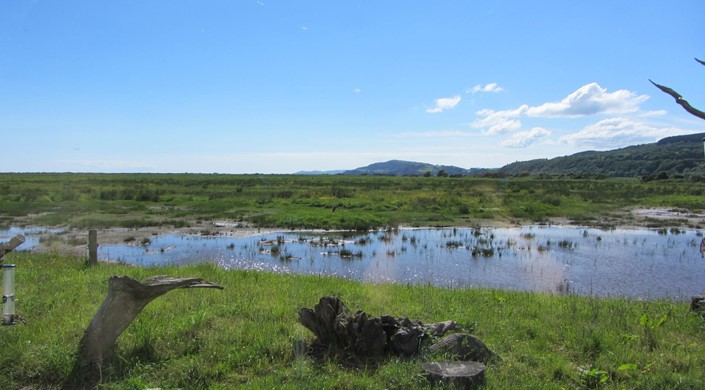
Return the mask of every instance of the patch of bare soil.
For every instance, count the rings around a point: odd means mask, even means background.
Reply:
[[[119,228],[97,229],[97,235],[98,245],[116,245],[133,243],[138,244],[159,235],[174,234],[200,236],[243,238],[265,233],[280,231],[282,229],[263,229],[244,226],[240,223],[233,223],[225,221],[219,222],[204,222],[185,228],[161,227],[129,228]],[[50,232],[40,233],[39,244],[34,250],[41,253],[56,252],[67,255],[82,256],[88,256],[88,230],[69,229],[58,232]]]
[[[655,228],[665,227],[686,228],[694,228],[699,229],[705,226],[705,213],[700,213],[692,212],[688,210],[678,209],[650,208],[638,208],[629,211],[630,215],[639,226]]]

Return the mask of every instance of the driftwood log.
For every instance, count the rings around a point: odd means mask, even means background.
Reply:
[[[222,286],[206,281],[200,278],[175,278],[167,276],[157,276],[146,279],[141,282],[127,276],[110,276],[107,295],[85,332],[79,344],[77,360],[72,377],[72,386],[81,387],[93,387],[97,384],[101,368],[109,361],[112,356],[117,338],[150,301],[172,290],[180,288],[212,288],[223,289]]]

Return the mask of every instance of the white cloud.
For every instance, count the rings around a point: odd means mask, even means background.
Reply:
[[[540,139],[550,136],[552,134],[549,130],[539,127],[535,127],[528,131],[523,131],[515,133],[510,137],[501,142],[502,147],[503,146],[515,148],[526,147]]]
[[[690,133],[695,133],[698,131],[691,131],[670,127],[655,127],[644,122],[634,120],[622,117],[615,117],[602,120],[590,125],[586,126],[578,132],[560,137],[559,142],[576,145],[580,145],[601,148],[607,148],[611,149],[637,143],[653,142],[665,137]]]
[[[470,125],[474,128],[486,128],[486,134],[491,135],[515,131],[521,129],[521,123],[517,118],[521,116],[550,118],[559,117],[573,117],[602,114],[621,114],[639,111],[639,105],[649,98],[645,95],[639,95],[627,90],[620,90],[610,93],[596,83],[591,83],[581,87],[577,90],[558,102],[550,102],[537,106],[523,105],[515,109],[496,111],[488,109],[483,109],[475,113],[482,118],[474,120]]]
[[[359,88],[354,88],[352,92],[355,93],[360,93],[361,91],[361,89]]]
[[[483,118],[477,119],[471,123],[471,127],[476,128],[486,128],[485,135],[493,135],[511,132],[515,131],[521,128],[521,122],[517,119],[513,119],[526,112],[529,106],[523,105],[516,109],[510,110],[495,111],[490,109],[485,109],[475,112],[479,116]]]
[[[528,131],[522,129],[521,117],[546,118],[570,118],[597,115],[620,115],[639,112],[639,105],[649,98],[645,95],[638,95],[625,89],[609,92],[596,83],[590,83],[579,88],[558,102],[548,102],[536,106],[522,105],[514,109],[496,111],[489,109],[484,109],[476,112],[478,118],[471,122],[471,127],[484,129],[484,135],[494,135],[512,133],[514,134],[502,142],[503,146],[518,147],[526,146],[541,138],[549,136],[550,132],[544,128],[533,128]],[[653,140],[653,134],[671,132],[675,129],[660,129],[636,124],[641,122],[629,122],[623,118],[617,118],[598,122],[598,124],[588,126],[579,132],[561,138],[561,142],[568,143],[589,142],[589,140],[602,140],[610,138],[605,135],[609,133],[612,137]],[[653,112],[648,115],[657,115],[661,112]],[[618,119],[619,125],[614,121]],[[482,89],[477,85],[478,90]]]
[[[638,116],[645,117],[662,116],[667,115],[667,111],[665,110],[654,110],[650,111],[648,111],[640,112]]]
[[[457,94],[456,96],[447,98],[443,98],[435,99],[435,107],[430,108],[425,111],[432,113],[436,113],[441,112],[445,110],[454,108],[461,101],[461,97]]]
[[[582,148],[613,149],[640,143],[654,142],[662,138],[676,135],[697,133],[699,130],[688,130],[670,125],[654,123],[648,119],[665,115],[665,110],[641,111],[640,105],[648,99],[648,95],[640,95],[625,89],[609,92],[596,83],[590,83],[579,88],[558,102],[547,102],[536,106],[522,105],[516,108],[496,111],[491,109],[483,109],[476,112],[477,118],[469,124],[473,128],[482,129],[485,135],[509,134],[499,143],[503,146],[517,148],[525,147],[543,139],[545,143],[570,145]],[[529,130],[523,129],[522,121],[526,118],[572,118],[610,116],[585,126],[578,131],[559,137],[557,141],[548,140],[552,132],[543,127],[534,127]],[[571,119],[571,123],[578,122]]]
[[[606,114],[610,115],[634,112],[639,111],[639,105],[649,98],[647,95],[637,95],[633,92],[624,89],[609,93],[597,83],[591,83],[581,87],[577,90],[566,97],[559,102],[549,102],[535,107],[531,107],[526,111],[527,116],[536,117],[574,117],[599,114]]]
[[[474,94],[480,92],[486,92],[495,93],[503,91],[503,88],[497,85],[497,83],[489,83],[483,86],[481,85],[476,85],[471,89],[465,92],[470,93]]]

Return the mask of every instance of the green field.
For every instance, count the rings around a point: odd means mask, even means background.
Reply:
[[[372,361],[331,358],[318,361],[309,357],[295,357],[291,345],[298,340],[312,341],[313,335],[298,323],[297,309],[314,306],[323,295],[339,295],[351,310],[363,310],[372,315],[390,314],[430,322],[454,320],[482,339],[504,359],[487,370],[487,387],[500,389],[573,388],[703,388],[705,384],[705,322],[683,302],[626,300],[479,289],[446,289],[423,285],[369,284],[326,277],[275,274],[249,271],[225,271],[210,265],[145,269],[116,264],[85,265],[85,259],[54,253],[44,254],[20,252],[6,255],[5,262],[17,264],[17,312],[26,318],[27,324],[0,328],[0,388],[61,388],[70,374],[81,335],[106,294],[109,275],[127,275],[140,279],[159,274],[200,277],[224,286],[224,290],[175,290],[149,304],[118,340],[115,362],[102,372],[101,388],[128,389],[163,388],[325,388],[329,389],[428,388],[419,368],[425,357],[406,359],[391,358]],[[389,226],[474,226],[495,223],[535,223],[561,218],[577,224],[612,226],[632,223],[624,208],[653,207],[701,212],[705,207],[705,184],[674,180],[645,183],[630,179],[584,180],[520,178],[502,179],[433,177],[125,174],[0,174],[0,222],[8,227],[23,224],[85,228],[165,226],[183,227],[203,221],[230,220],[257,227],[366,229]],[[683,221],[652,221],[655,227]]]
[[[239,221],[258,227],[344,229],[362,230],[391,226],[476,226],[501,221],[515,223],[534,223],[562,217],[576,224],[606,226],[629,223],[620,211],[630,207],[678,208],[695,212],[705,209],[705,183],[673,180],[644,183],[635,179],[618,179],[596,180],[515,178],[497,179],[458,177],[327,176],[183,174],[0,174],[0,222],[9,225],[20,221],[30,224],[90,228],[164,226],[184,227],[196,221],[226,220]]]

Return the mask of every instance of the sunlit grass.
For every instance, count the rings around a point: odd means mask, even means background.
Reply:
[[[17,311],[25,317],[28,324],[0,328],[0,388],[20,388],[24,386],[58,388],[71,370],[77,344],[85,328],[105,296],[109,275],[125,274],[141,280],[151,275],[197,276],[225,286],[225,290],[175,290],[149,304],[117,341],[117,362],[104,373],[104,388],[263,388],[423,388],[428,386],[420,372],[421,359],[403,360],[392,358],[363,366],[350,367],[334,360],[319,361],[293,355],[292,344],[298,340],[312,340],[312,334],[298,323],[297,309],[314,306],[322,295],[340,296],[351,310],[364,310],[372,315],[405,316],[427,322],[454,320],[473,332],[504,358],[502,363],[488,368],[487,379],[490,388],[578,388],[596,386],[611,388],[696,388],[705,380],[703,332],[705,328],[702,318],[690,312],[686,302],[656,301],[637,301],[480,289],[447,289],[421,285],[371,284],[326,277],[278,274],[250,271],[226,271],[210,265],[145,269],[115,264],[102,264],[88,269],[82,259],[61,256],[20,253],[8,255],[7,261],[17,264]],[[651,326],[664,317],[662,325]],[[644,323],[644,314],[653,322]]]

